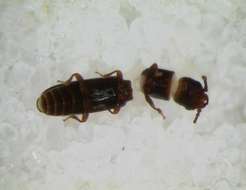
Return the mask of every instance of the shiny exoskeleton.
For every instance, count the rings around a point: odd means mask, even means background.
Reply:
[[[98,73],[102,78],[84,79],[79,73],[74,73],[66,82],[58,81],[62,83],[45,90],[37,100],[36,104],[39,111],[44,113],[48,115],[60,116],[61,115],[69,115],[64,121],[70,118],[72,118],[80,122],[85,122],[87,119],[90,113],[102,111],[107,110],[111,113],[114,114],[118,113],[121,107],[125,105],[127,101],[132,100],[132,93],[131,82],[128,80],[124,80],[121,71],[117,70],[105,75]],[[82,114],[82,119],[78,118],[75,114]],[[112,75],[116,73],[116,76],[112,76]],[[76,80],[72,81],[74,77]]]
[[[207,80],[205,76],[201,76],[204,82],[204,87],[202,87],[201,83],[191,78],[183,77],[176,81],[175,73],[172,71],[161,69],[160,70],[155,62],[152,66],[144,70],[141,75],[141,84],[142,90],[145,96],[146,101],[148,102],[151,107],[157,111],[165,118],[165,117],[160,108],[157,108],[150,97],[153,97],[166,100],[169,100],[172,95],[175,102],[183,106],[188,110],[192,110],[197,109],[197,113],[193,123],[197,123],[196,122],[202,109],[208,104],[209,100],[208,95],[205,93],[208,91]]]

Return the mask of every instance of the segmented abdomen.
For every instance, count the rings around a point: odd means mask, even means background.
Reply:
[[[80,82],[72,82],[72,83],[68,85],[64,85],[62,84],[54,86],[44,91],[40,97],[37,102],[37,105],[40,111],[45,113],[49,115],[63,115],[74,114],[83,113],[83,98],[81,94],[79,83]]]

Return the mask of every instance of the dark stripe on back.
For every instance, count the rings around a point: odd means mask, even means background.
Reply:
[[[61,93],[63,98],[63,105],[62,103],[63,111],[63,115],[65,115],[71,113],[72,109],[71,110],[72,100],[71,95],[69,93],[67,89],[67,86],[62,87],[64,88],[60,88]]]
[[[45,95],[47,102],[47,113],[53,115],[54,113],[54,101],[52,96],[50,92],[47,92]]]
[[[57,88],[53,90],[53,93],[55,97],[56,101],[55,107],[56,105],[55,111],[56,109],[56,115],[62,115],[63,113],[62,114],[63,109],[63,105],[62,107],[63,102],[62,95],[61,96],[60,92],[59,88]]]
[[[51,98],[52,96],[54,110],[52,115],[57,115],[57,101],[56,96],[54,92],[54,90],[50,91]]]
[[[82,97],[80,89],[79,84],[71,86],[71,89],[70,90],[73,95],[74,100],[73,103],[73,112],[76,113],[81,113],[83,109],[83,97]]]
[[[76,100],[75,99],[74,95],[73,94],[73,89],[71,88],[72,86],[71,85],[73,84],[68,85],[70,86],[66,86],[66,88],[65,88],[67,93],[68,93],[70,98],[70,102],[69,107],[70,105],[69,109],[70,113],[73,112],[74,108],[73,110],[73,105],[74,105]]]

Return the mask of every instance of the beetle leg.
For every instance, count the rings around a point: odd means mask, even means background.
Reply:
[[[88,118],[89,114],[88,113],[84,113],[83,115],[82,113],[82,118],[80,119],[75,115],[71,115],[66,118],[63,120],[64,122],[68,120],[69,119],[73,119],[78,120],[76,121],[83,123],[81,122],[85,122]]]
[[[120,111],[120,107],[119,106],[115,106],[117,107],[107,110],[112,114],[116,114]]]
[[[83,113],[82,115],[81,122],[85,122],[88,118],[89,117],[89,113]]]
[[[193,123],[196,123],[198,118],[199,118],[200,112],[201,114],[201,109],[198,109],[195,117],[193,121]]]
[[[206,76],[202,76],[202,78],[204,82],[204,91],[207,92],[208,91],[207,78]]]
[[[121,71],[120,70],[116,70],[107,74],[102,74],[98,72],[95,72],[101,76],[101,77],[106,78],[116,73],[116,77],[121,80],[123,79],[123,76]]]
[[[57,82],[61,83],[65,85],[68,85],[72,82],[73,78],[76,78],[77,81],[83,80],[83,78],[79,73],[76,73],[72,74],[68,80],[64,81],[58,80]]]
[[[150,99],[150,95],[149,97],[146,93],[145,96],[145,98],[146,100],[152,108],[158,112],[163,118],[164,120],[165,118],[165,117],[161,109],[160,108],[156,108],[151,98]]]
[[[62,120],[64,121],[64,122],[68,120],[69,119],[74,119],[80,122],[80,120],[77,116],[73,115],[71,115]]]

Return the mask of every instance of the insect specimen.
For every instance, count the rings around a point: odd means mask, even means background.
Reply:
[[[76,120],[80,122],[84,122],[88,119],[89,113],[97,112],[107,110],[113,114],[117,114],[120,110],[120,108],[126,104],[126,102],[133,99],[132,94],[131,82],[128,80],[123,79],[122,71],[117,70],[110,73],[103,75],[97,72],[102,78],[84,79],[80,74],[76,73],[72,74],[70,78],[66,81],[57,81],[61,83],[45,90],[37,100],[36,103],[38,110],[48,115],[60,116],[61,115],[67,115],[69,116],[63,120],[65,121],[71,118]],[[76,114],[82,114],[81,119],[76,116]],[[74,77],[76,80],[72,81]],[[116,74],[116,76],[112,75]]]
[[[208,91],[207,80],[206,76],[202,76],[204,83],[204,87],[202,87],[201,83],[191,78],[185,77],[180,78],[177,82],[174,72],[169,70],[159,69],[157,64],[155,62],[152,66],[144,70],[141,75],[141,87],[147,101],[151,107],[157,111],[165,118],[165,117],[161,109],[156,107],[153,102],[151,98],[152,97],[166,100],[170,100],[170,97],[173,97],[174,101],[179,104],[183,106],[188,110],[192,110],[197,109],[197,113],[192,123],[196,123],[201,111],[204,107],[208,105],[209,101],[209,96],[205,93]]]

